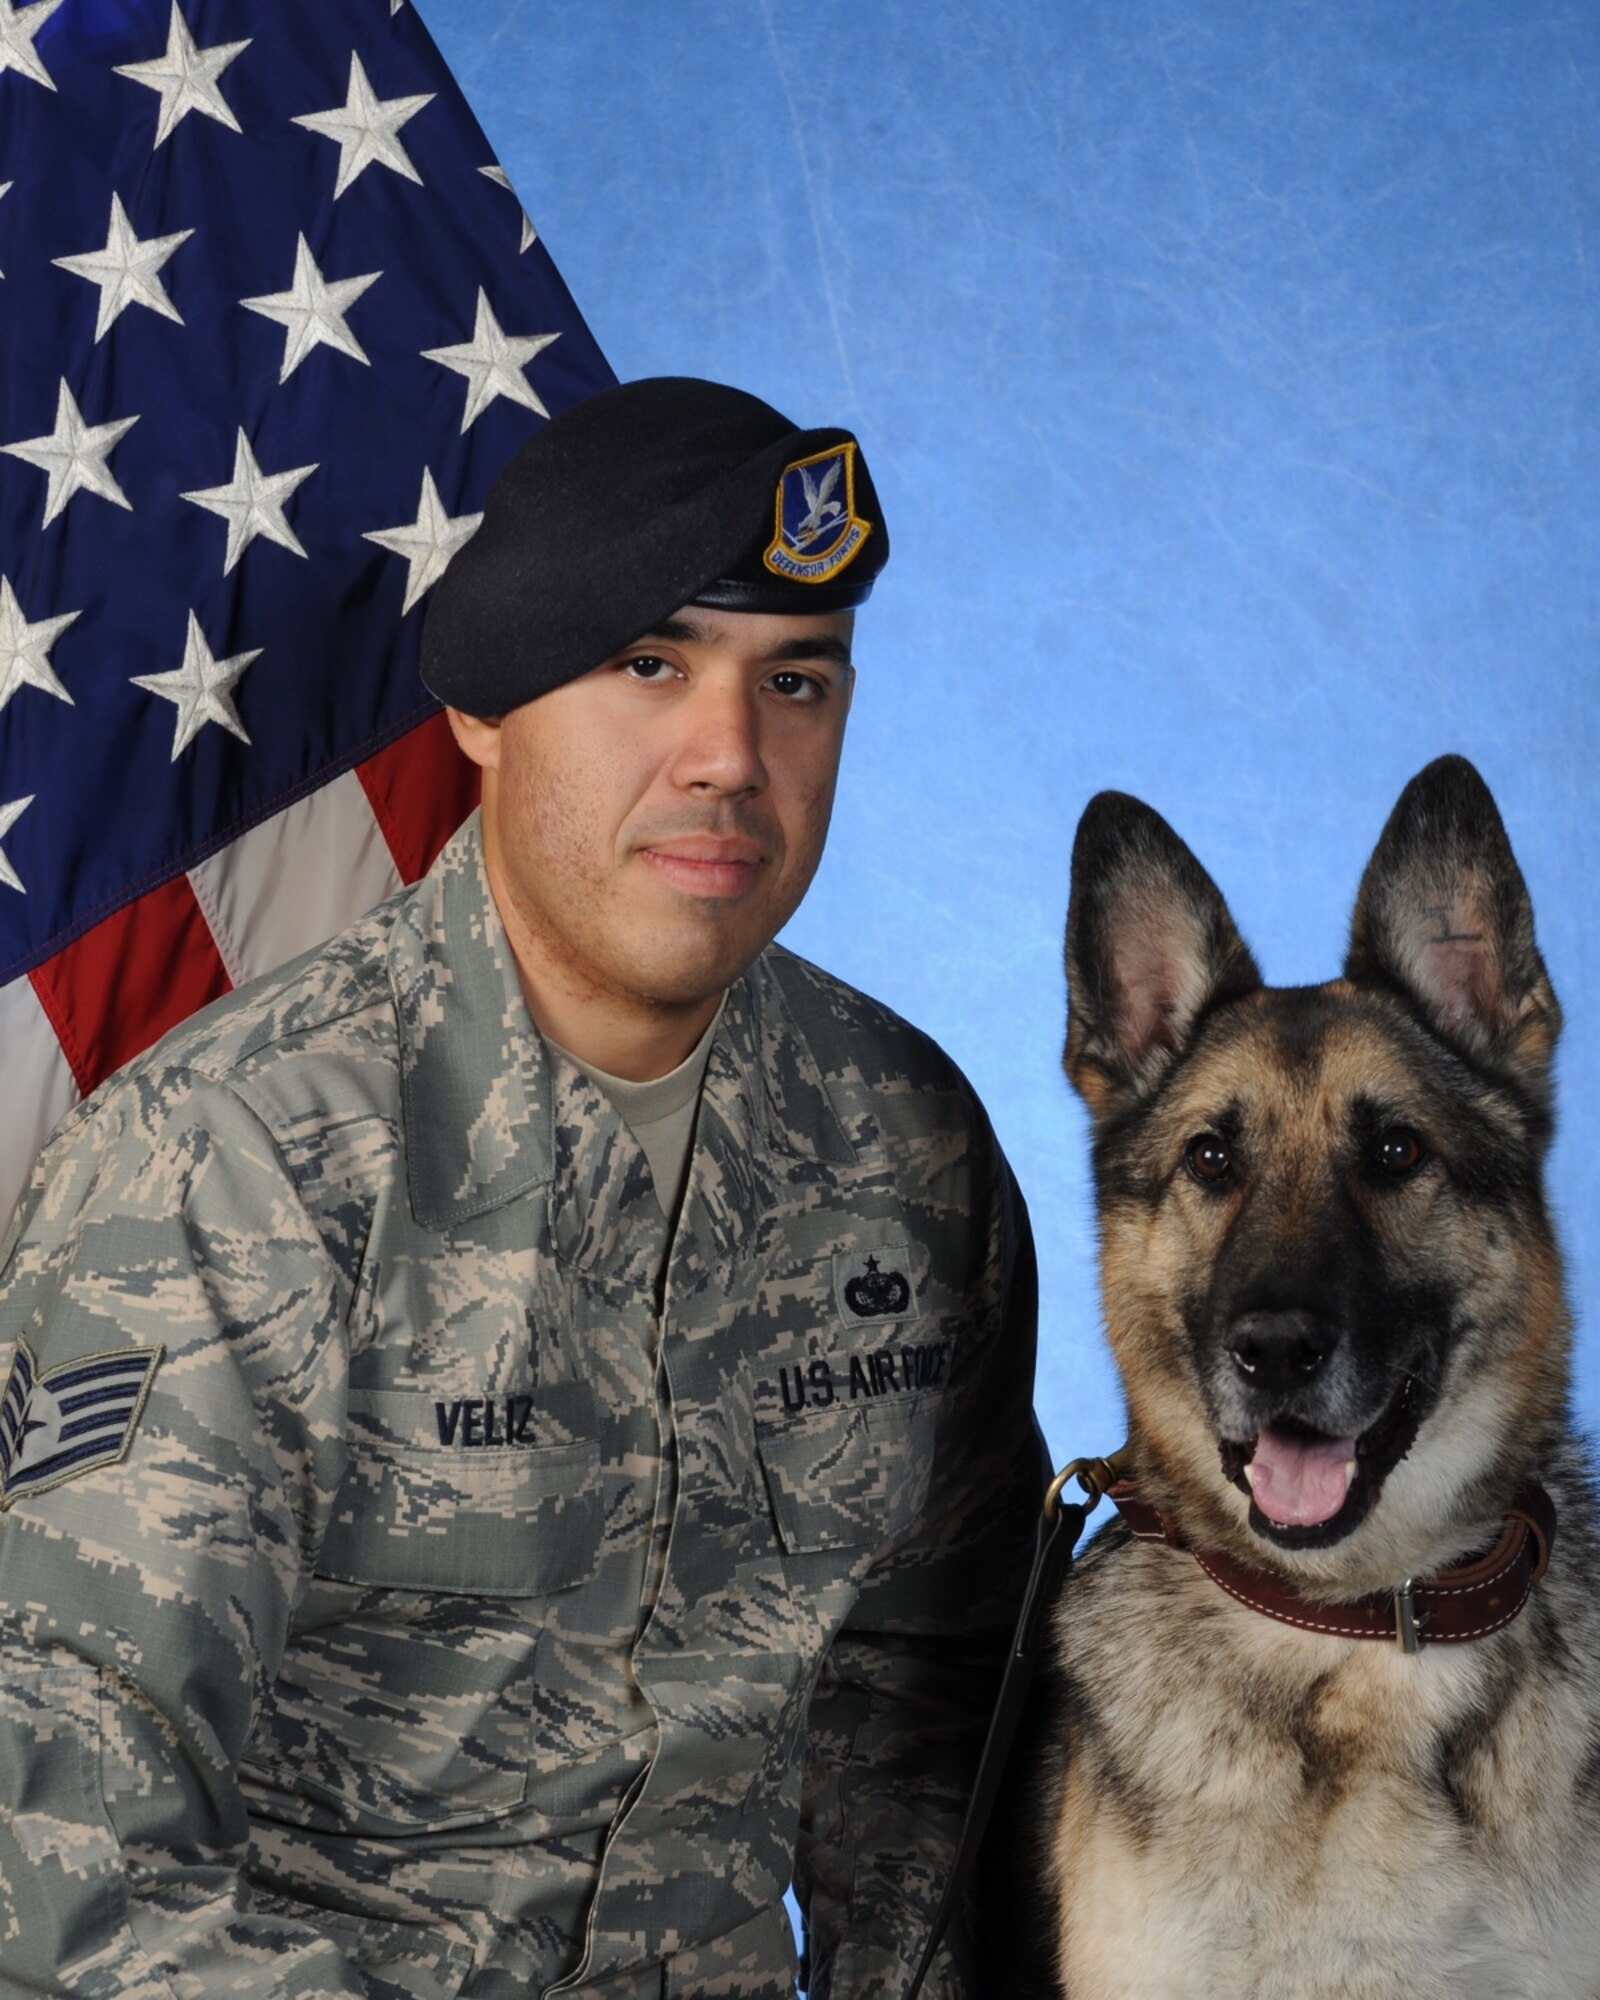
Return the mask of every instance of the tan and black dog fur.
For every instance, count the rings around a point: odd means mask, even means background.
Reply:
[[[1470,764],[1445,757],[1411,781],[1363,876],[1343,978],[1317,988],[1266,988],[1212,881],[1166,823],[1135,799],[1104,793],[1088,806],[1076,840],[1069,919],[1067,1072],[1092,1113],[1106,1324],[1123,1380],[1138,1481],[1189,1544],[1292,1579],[1305,1598],[1343,1601],[1434,1573],[1492,1545],[1521,1482],[1541,1480],[1559,1515],[1553,1559],[1519,1619],[1491,1636],[1405,1655],[1393,1642],[1332,1638],[1272,1620],[1222,1593],[1188,1552],[1106,1528],[1083,1554],[1054,1614],[1054,1657],[1012,1761],[1016,1786],[991,1843],[1002,1885],[989,1887],[991,1993],[1016,2000],[1596,2000],[1600,1993],[1600,1568],[1593,1484],[1569,1408],[1569,1319],[1542,1178],[1559,1010],[1536,946],[1529,898],[1491,796]]]

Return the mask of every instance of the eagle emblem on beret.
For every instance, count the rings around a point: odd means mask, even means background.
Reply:
[[[871,532],[871,524],[855,511],[855,442],[851,440],[787,465],[781,475],[776,497],[775,535],[762,560],[774,574],[800,581],[819,583],[831,578],[853,561]]]

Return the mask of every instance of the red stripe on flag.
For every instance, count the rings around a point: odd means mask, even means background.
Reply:
[[[133,901],[40,965],[29,976],[82,1094],[86,1095],[115,1070],[151,1045],[170,1028],[232,987],[212,934],[186,876],[179,876]]]
[[[420,879],[480,799],[480,769],[461,753],[442,712],[400,737],[379,753],[355,767],[404,884]]]

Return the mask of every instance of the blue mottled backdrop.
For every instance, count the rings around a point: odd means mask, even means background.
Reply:
[[[1032,1204],[1044,1277],[1040,1411],[1057,1457],[1116,1443],[1122,1415],[1098,1329],[1083,1119],[1060,1074],[1061,935],[1075,818],[1099,787],[1136,791],[1171,819],[1219,880],[1270,978],[1295,983],[1334,972],[1359,871],[1404,780],[1443,749],[1471,755],[1497,794],[1534,894],[1542,943],[1568,1016],[1554,1187],[1582,1322],[1578,1407],[1600,1429],[1599,943],[1596,936],[1596,448],[1600,417],[1600,12],[1506,0],[1019,0],[1001,7],[918,0],[420,0],[423,12],[617,373],[701,373],[747,386],[805,422],[847,422],[863,436],[894,535],[895,558],[859,623],[861,678],[829,859],[787,940],[933,1030],[979,1085]]]

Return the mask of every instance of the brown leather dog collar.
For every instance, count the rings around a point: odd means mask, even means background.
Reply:
[[[1531,1481],[1519,1490],[1507,1512],[1502,1536],[1486,1554],[1422,1580],[1405,1579],[1392,1593],[1377,1593],[1347,1602],[1323,1603],[1303,1598],[1288,1580],[1244,1565],[1216,1552],[1190,1549],[1173,1522],[1140,1495],[1133,1479],[1118,1480],[1107,1492],[1137,1539],[1159,1541],[1187,1552],[1225,1593],[1268,1617],[1315,1632],[1352,1639],[1395,1640],[1406,1653],[1416,1653],[1426,1644],[1467,1642],[1501,1630],[1516,1619],[1548,1565],[1556,1528],[1555,1508],[1544,1488]]]

